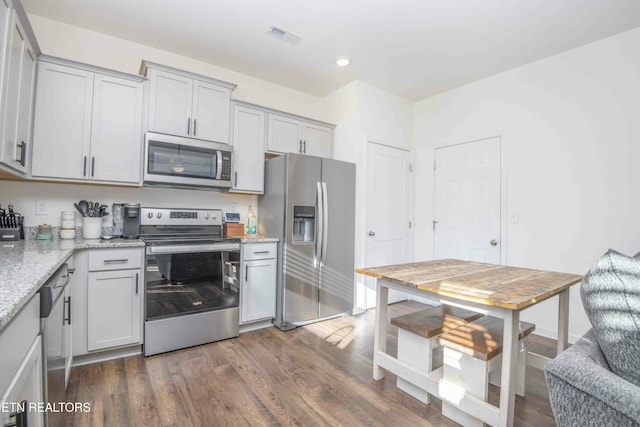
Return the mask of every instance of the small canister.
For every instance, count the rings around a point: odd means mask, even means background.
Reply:
[[[60,239],[75,239],[76,230],[75,217],[75,212],[71,211],[61,211],[61,218]]]
[[[38,228],[36,238],[38,240],[52,240],[52,229],[51,225],[47,224],[41,224],[43,225],[38,225]]]

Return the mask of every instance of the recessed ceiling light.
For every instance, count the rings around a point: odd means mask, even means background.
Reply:
[[[348,66],[351,62],[350,58],[349,58],[345,56],[340,56],[335,59],[336,66],[337,65],[341,67],[345,67]]]
[[[275,26],[271,26],[267,29],[266,34],[286,42],[292,45],[297,44],[302,38],[295,34],[281,28]]]

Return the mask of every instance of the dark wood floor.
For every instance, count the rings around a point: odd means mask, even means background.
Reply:
[[[73,412],[64,423],[69,426],[323,426],[457,426],[440,414],[440,400],[434,399],[430,405],[425,405],[394,387],[396,377],[390,373],[381,381],[372,380],[372,360],[374,313],[371,309],[364,314],[321,322],[285,332],[272,328],[245,333],[238,338],[149,357],[137,356],[73,368],[66,401],[91,403],[91,411],[87,413]],[[529,367],[527,371],[526,400],[516,396],[515,426],[555,426],[550,409],[543,372]],[[407,313],[422,307],[416,302],[402,302],[389,307],[391,316]],[[553,351],[553,340],[534,337],[532,345],[539,354]],[[389,352],[395,353],[397,330],[389,326]],[[497,388],[491,386],[490,401],[498,402]]]

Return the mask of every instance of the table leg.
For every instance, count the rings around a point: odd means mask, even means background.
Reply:
[[[378,356],[377,355],[379,351],[386,352],[386,335],[388,311],[388,288],[381,283],[381,280],[377,280],[376,308],[374,340],[373,359],[373,380],[379,380],[384,378],[384,371],[377,363]]]
[[[518,347],[519,321],[519,311],[505,310],[503,333],[502,375],[501,377],[499,426],[513,426],[515,401],[515,390],[517,363]]]
[[[557,354],[559,354],[565,350],[568,346],[568,332],[569,310],[569,296],[570,298],[569,287],[559,294],[559,298],[558,323]]]

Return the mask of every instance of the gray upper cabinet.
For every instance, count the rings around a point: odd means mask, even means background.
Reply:
[[[312,155],[322,157],[331,157],[332,153],[333,135],[333,130],[335,126],[290,115],[269,113],[266,151],[275,154],[280,154],[289,152]]]
[[[237,85],[144,61],[141,68],[141,73],[147,76],[149,80],[148,130],[161,133],[223,143],[230,143],[230,130],[231,92]]]
[[[39,63],[34,125],[32,177],[39,178],[136,185],[140,185],[143,142],[142,121],[143,97],[143,77],[133,76],[48,57]]]
[[[21,11],[19,3],[0,0],[0,16],[1,22],[0,47],[2,51],[0,77],[2,113],[0,119],[2,123],[0,135],[0,162],[11,171],[20,175],[26,174],[30,171],[29,159],[29,151],[31,136],[33,93],[35,74],[36,57],[38,50],[37,44],[32,34],[26,17]]]
[[[264,186],[264,149],[266,134],[266,112],[240,103],[234,103],[233,108],[233,149],[234,153],[233,164],[233,186],[230,192],[263,194]]]

